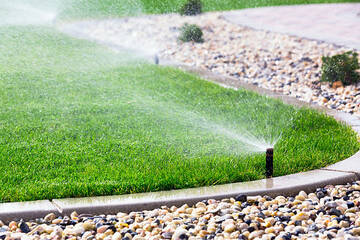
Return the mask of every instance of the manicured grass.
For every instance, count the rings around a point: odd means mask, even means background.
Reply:
[[[297,110],[280,102],[247,91],[226,89],[202,80],[197,77],[172,68],[155,66],[131,59],[127,53],[115,54],[104,48],[88,42],[67,37],[50,28],[40,27],[0,27],[0,81],[0,202],[68,197],[118,194],[173,189],[259,179],[264,177],[264,153],[244,153],[245,145],[237,140],[246,130],[259,138],[269,140],[281,136],[275,147],[275,176],[322,167],[350,156],[359,149],[355,133],[347,127],[324,115],[308,109]]]
[[[22,15],[28,15],[19,17],[23,18],[35,17],[39,22],[39,13],[36,9],[50,13],[57,14],[57,18],[61,20],[67,19],[68,20],[88,18],[103,18],[121,16],[149,14],[156,14],[176,12],[179,10],[186,0],[53,0],[49,1],[41,0],[11,0],[0,6],[0,12],[4,17],[8,16],[9,8],[22,12]],[[358,2],[358,0],[256,0],[252,1],[248,0],[202,0],[203,4],[203,11],[221,11],[248,8],[283,5],[322,3]],[[27,9],[31,11],[27,13],[23,11]]]
[[[78,18],[91,17],[103,17],[114,16],[135,15],[147,13],[154,14],[177,12],[186,0],[100,0],[102,1],[94,0],[58,0],[66,4],[60,4],[62,9],[61,14],[62,17]],[[322,3],[358,2],[358,0],[253,0],[203,0],[203,11],[218,11],[268,6],[287,5],[299,4]]]

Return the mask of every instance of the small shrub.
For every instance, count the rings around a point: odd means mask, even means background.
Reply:
[[[191,16],[200,14],[202,11],[202,4],[201,0],[187,0],[187,1],[180,9],[179,13],[182,15],[186,15]]]
[[[204,41],[202,37],[203,35],[203,33],[200,27],[195,24],[189,24],[185,23],[180,29],[180,33],[179,40],[180,40],[184,42],[194,41],[195,42],[202,42]]]
[[[321,81],[326,81],[332,83],[337,81],[341,81],[345,85],[349,85],[353,83],[356,83],[360,81],[360,75],[356,70],[360,68],[357,57],[358,53],[349,51],[342,54],[335,55],[330,57],[322,57],[322,69]]]

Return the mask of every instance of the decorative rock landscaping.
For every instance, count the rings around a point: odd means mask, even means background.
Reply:
[[[302,191],[296,197],[289,197],[279,196],[275,198],[264,196],[250,196],[240,195],[233,199],[223,199],[222,201],[206,200],[199,202],[194,206],[168,207],[146,211],[95,216],[73,212],[70,216],[58,217],[53,214],[49,214],[42,219],[29,222],[10,222],[7,226],[0,222],[0,239],[5,240],[36,239],[82,239],[86,240],[97,239],[111,240],[130,239],[136,240],[145,239],[255,239],[330,239],[334,238],[343,239],[357,239],[360,235],[360,181],[345,185],[331,186],[330,185],[308,194]]]
[[[86,21],[62,26],[64,31],[76,31],[82,35],[101,42],[138,50],[145,54],[157,54],[162,58],[192,66],[210,70],[216,73],[236,78],[243,81],[292,96],[307,102],[317,103],[326,107],[360,115],[360,87],[352,85],[344,87],[340,84],[332,87],[327,83],[320,83],[321,57],[339,54],[353,49],[336,46],[332,44],[276,33],[256,30],[230,23],[222,18],[221,13],[207,13],[193,17],[185,17],[174,14],[166,15],[138,17],[98,21]],[[184,23],[197,24],[203,29],[205,43],[182,43],[177,40],[180,28]]]

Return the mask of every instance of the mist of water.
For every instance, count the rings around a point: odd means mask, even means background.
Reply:
[[[157,54],[160,48],[154,41],[138,41],[139,37],[136,36],[136,32],[129,31],[124,25],[127,23],[120,19],[110,19],[112,20],[107,20],[102,23],[95,20],[80,21],[74,23],[68,24],[62,24],[57,26],[58,30],[74,37],[82,39],[90,40],[102,45],[105,45],[110,48],[114,51],[118,53],[130,52],[133,56],[143,60],[147,60],[153,62],[154,58]],[[94,31],[92,26],[96,26],[99,24],[107,24],[117,26],[122,26],[122,28],[117,28],[115,35],[103,33],[99,33],[98,31]],[[107,27],[103,26],[104,30]]]
[[[260,138],[256,137],[248,131],[247,132],[244,128],[241,132],[235,131],[237,130],[227,128],[218,124],[211,123],[211,124],[207,123],[205,126],[209,127],[210,130],[217,134],[220,134],[236,141],[243,144],[242,148],[246,151],[251,152],[265,152],[267,148],[271,148],[276,144],[277,140],[273,141],[269,141],[265,140],[265,136],[264,138]]]
[[[264,153],[267,148],[272,148],[281,137],[282,132],[292,121],[286,112],[281,118],[278,127],[265,123],[266,127],[265,131],[259,134],[253,132],[254,125],[261,124],[265,124],[257,119],[240,119],[234,122],[227,121],[227,119],[210,117],[196,110],[188,108],[176,102],[167,100],[166,103],[155,96],[137,95],[141,92],[139,92],[132,96],[132,103],[136,103],[143,112],[150,115],[155,115],[159,118],[168,122],[173,122],[173,125],[184,131],[190,131],[190,135],[198,135],[198,141],[200,142],[205,139],[211,139],[215,142],[209,143],[203,143],[208,146],[205,146],[195,142],[190,144],[198,145],[199,149],[187,149],[194,154],[198,151],[203,151],[205,147],[209,153],[214,152],[229,154],[260,153]],[[169,140],[174,137],[171,129],[168,129],[167,135]]]
[[[224,121],[213,121],[199,113],[180,106],[174,102],[163,102],[155,97],[140,95],[140,90],[136,95],[131,102],[136,102],[142,106],[139,108],[145,108],[147,113],[151,113],[172,122],[179,124],[179,127],[186,127],[200,133],[207,134],[222,138],[215,141],[219,142],[224,141],[230,144],[229,146],[220,145],[216,146],[209,146],[209,151],[226,153],[227,154],[264,153],[266,149],[274,146],[281,137],[281,129],[274,136],[273,131],[267,131],[261,136],[252,134],[253,126],[249,127],[249,125],[256,124],[257,119],[249,119],[249,122],[241,121],[235,123],[231,123]],[[144,59],[149,59],[156,51],[156,47],[152,45],[146,46],[142,45],[138,46],[133,37],[128,38],[124,34],[120,45],[115,45],[114,42],[120,42],[113,39],[102,40],[91,38],[90,39],[107,46],[120,54],[124,54],[124,51],[130,51],[132,55]],[[63,26],[62,31],[69,34],[86,40],[92,34],[86,32],[87,27],[82,26],[82,24],[92,24],[87,21]],[[191,152],[202,151],[199,149],[190,149]],[[172,137],[169,131],[167,137]],[[117,39],[121,34],[116,35]],[[289,123],[292,121],[283,121]],[[273,127],[269,125],[268,128]]]
[[[49,7],[48,5],[40,4],[36,4],[30,1],[18,1],[16,0],[12,1],[2,0],[0,4],[0,25],[46,25],[51,24],[55,21],[57,14],[56,7]]]
[[[238,148],[226,151],[231,151],[231,153],[250,152],[265,152],[267,148],[273,147],[280,137],[280,134],[276,136],[255,136],[246,126],[245,122],[240,122],[234,126],[226,122],[216,121],[211,120],[199,113],[181,107],[175,103],[163,102],[142,96],[143,97],[137,97],[136,101],[141,102],[142,106],[146,107],[148,112],[154,111],[154,109],[160,109],[160,111],[155,110],[157,114],[161,115],[171,121],[175,121],[181,125],[186,125],[195,129],[209,133],[238,143]],[[0,25],[48,25],[54,23],[58,14],[56,6],[44,5],[18,0],[12,1],[2,1],[0,5],[0,17],[1,15]],[[124,51],[124,49],[131,50],[135,52],[140,49],[138,56],[153,56],[157,50],[153,45],[146,46],[137,44],[133,39],[124,37],[121,46],[111,46],[114,50]],[[61,29],[65,32],[70,33],[78,32],[78,37],[86,38],[89,34],[85,32],[79,33],[79,29],[84,29],[81,24],[72,25],[73,29]],[[112,39],[108,39],[107,42],[100,42],[109,46],[112,41]],[[141,12],[141,7],[137,6],[132,6],[138,8]],[[145,53],[143,49],[148,49]]]
[[[255,136],[251,131],[248,125],[244,122],[240,121],[236,123],[231,123],[224,121],[215,121],[203,116],[199,113],[195,113],[191,111],[183,109],[181,115],[186,116],[182,121],[187,121],[196,129],[201,129],[212,134],[212,135],[219,136],[234,143],[231,147],[235,149],[230,149],[227,146],[227,151],[233,153],[237,154],[242,153],[264,153],[267,148],[271,148],[274,146],[281,136],[281,131],[275,136],[266,135],[259,136]],[[257,121],[255,118],[253,121]]]

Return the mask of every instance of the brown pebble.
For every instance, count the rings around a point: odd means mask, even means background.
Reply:
[[[60,224],[62,221],[62,219],[54,219],[52,222],[52,224]]]
[[[9,224],[9,228],[13,230],[14,228],[16,230],[18,226],[17,222],[13,221],[12,220]]]
[[[343,83],[340,81],[336,81],[332,83],[332,88],[337,89],[335,88],[343,87]]]
[[[102,226],[101,225],[98,229],[97,227],[97,233],[104,233],[108,228],[108,226],[106,225]]]
[[[57,216],[53,213],[51,213],[47,214],[44,218],[45,223],[46,222],[50,222],[54,220],[56,217]]]

